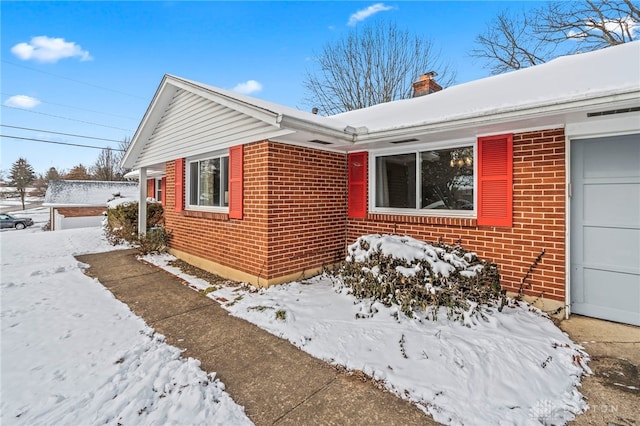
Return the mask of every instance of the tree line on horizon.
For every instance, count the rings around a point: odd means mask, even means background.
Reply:
[[[24,199],[28,189],[32,188],[30,193],[35,196],[44,196],[50,181],[59,180],[83,180],[106,181],[125,181],[125,174],[131,170],[120,167],[121,161],[131,140],[125,137],[117,149],[108,148],[102,149],[95,163],[87,167],[81,163],[68,170],[59,170],[55,167],[51,167],[44,173],[36,173],[25,157],[18,158],[12,165],[7,175],[7,185],[16,188],[16,192],[20,198],[24,210]],[[0,173],[0,180],[5,181],[4,173]]]

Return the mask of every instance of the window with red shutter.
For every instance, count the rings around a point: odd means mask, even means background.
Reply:
[[[229,218],[236,219],[243,219],[243,146],[239,145],[229,149]]]
[[[488,226],[511,227],[513,212],[513,136],[510,134],[478,138],[478,214],[477,221],[478,225]]]
[[[366,217],[367,211],[367,177],[368,169],[367,164],[368,156],[367,152],[348,153],[348,216],[355,218],[362,218]]]
[[[185,158],[175,160],[175,211],[180,212],[184,210],[184,178]]]

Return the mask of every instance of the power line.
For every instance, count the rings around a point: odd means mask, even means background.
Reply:
[[[100,147],[88,145],[70,143],[51,141],[44,140],[31,138],[20,137],[0,134],[0,137],[5,138],[17,139],[22,140],[33,141],[37,142],[54,144],[71,146],[98,149],[110,149],[114,151],[120,151],[124,152],[126,150],[116,148],[106,147]]]
[[[7,108],[19,110],[31,113],[43,115],[58,118],[94,125],[102,127],[115,129],[120,130],[128,131],[129,132],[134,131],[131,129],[127,129],[111,126],[100,124],[93,122],[86,121],[55,115],[37,111],[30,110],[22,108],[13,107],[5,105],[1,105],[2,107]]]
[[[148,99],[139,96],[124,92],[109,88],[86,82],[68,77],[63,76],[45,71],[40,70],[23,65],[14,63],[3,59],[1,61],[7,64],[37,72],[53,76],[59,78],[75,82],[76,83],[85,85],[96,88],[131,97],[139,99],[147,100]]]
[[[74,134],[51,131],[40,129],[29,128],[2,124],[0,124],[1,127],[6,127],[16,129],[34,131],[53,134],[89,139],[99,140],[113,142],[122,142],[121,140],[117,140],[104,138],[95,137],[83,135]]]
[[[39,98],[38,101],[44,104],[54,105],[83,111],[106,115],[114,117],[126,119],[135,121],[139,121],[139,119],[125,116],[117,114],[99,111],[78,107],[62,104],[51,102],[45,101]],[[1,95],[10,97],[15,96],[4,92],[0,92]]]

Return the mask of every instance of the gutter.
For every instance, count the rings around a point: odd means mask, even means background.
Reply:
[[[423,134],[434,133],[457,130],[479,125],[499,124],[512,121],[538,118],[558,114],[564,114],[584,111],[587,107],[591,109],[600,106],[614,103],[635,101],[640,105],[640,90],[632,89],[623,93],[602,95],[598,97],[565,102],[531,106],[525,109],[514,109],[491,112],[482,112],[445,121],[440,121],[426,124],[377,130],[366,133],[356,133],[356,142],[372,142],[389,140],[418,133]]]
[[[347,143],[355,143],[359,134],[368,134],[368,129],[365,127],[360,127],[356,128],[346,125],[342,128],[327,126],[307,120],[281,114],[278,117],[277,122],[280,127],[290,128],[294,130],[307,131],[311,133],[323,135],[336,140]]]

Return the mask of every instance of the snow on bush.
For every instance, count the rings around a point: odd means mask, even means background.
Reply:
[[[497,267],[494,263],[479,259],[476,254],[465,250],[459,246],[449,246],[441,243],[429,244],[406,236],[384,235],[368,235],[360,237],[354,244],[349,246],[347,259],[335,272],[358,299],[368,298],[379,301],[386,306],[399,305],[405,315],[412,318],[415,309],[423,309],[431,319],[436,319],[440,307],[446,307],[448,317],[465,321],[471,317],[484,316],[483,307],[488,306],[497,307],[500,311],[507,300],[500,286],[500,279]]]

